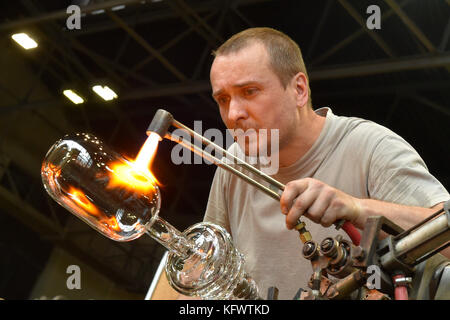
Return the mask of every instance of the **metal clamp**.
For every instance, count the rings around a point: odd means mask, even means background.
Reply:
[[[409,286],[412,282],[412,277],[399,277],[394,280],[394,285],[395,287],[400,286]]]

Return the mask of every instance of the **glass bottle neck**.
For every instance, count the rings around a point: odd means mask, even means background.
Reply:
[[[182,235],[181,232],[174,227],[166,221],[158,216],[153,219],[153,223],[149,224],[146,228],[146,233],[151,237],[162,245],[171,252],[174,253],[182,258],[186,259],[195,252],[195,246]]]

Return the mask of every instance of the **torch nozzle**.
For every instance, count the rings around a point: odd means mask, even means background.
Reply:
[[[168,131],[169,128],[172,124],[174,119],[171,113],[168,112],[162,109],[158,109],[149,126],[146,132],[148,136],[149,134],[153,132],[158,134],[162,140],[165,136]]]

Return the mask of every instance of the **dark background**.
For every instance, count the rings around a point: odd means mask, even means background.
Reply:
[[[45,285],[56,281],[44,277],[38,291],[35,285],[48,267],[55,247],[68,253],[80,263],[105,277],[113,286],[138,298],[144,298],[164,249],[147,236],[129,243],[117,243],[105,238],[71,215],[47,196],[40,180],[40,166],[45,154],[52,144],[67,133],[84,131],[93,133],[121,154],[134,157],[146,139],[145,131],[156,110],[161,107],[171,112],[177,120],[192,128],[195,120],[201,120],[204,128],[224,128],[216,106],[210,95],[209,68],[212,61],[211,51],[233,34],[249,27],[264,26],[276,28],[286,33],[300,45],[310,77],[314,108],[330,106],[335,114],[366,118],[386,126],[404,137],[421,155],[432,173],[448,188],[450,184],[448,142],[449,138],[450,100],[450,4],[448,0],[388,0],[384,1],[342,0],[301,1],[295,0],[207,0],[118,1],[2,0],[0,5],[0,297],[7,299],[33,299],[46,290]],[[170,161],[171,141],[160,143],[154,173],[163,185],[161,217],[181,230],[202,219],[215,167],[206,165],[175,165]],[[109,103],[101,101],[90,89],[93,82],[106,81],[118,92],[119,98]],[[86,14],[81,20],[81,30],[67,30],[65,9],[71,4],[79,4]],[[38,48],[26,52],[9,37],[14,33],[26,31],[39,42]],[[366,27],[367,7],[372,4],[379,5],[382,15],[381,30],[370,30]],[[61,94],[67,86],[77,89],[87,100],[83,105],[74,105]],[[93,6],[104,11],[93,15]],[[116,10],[121,2],[126,8]]]

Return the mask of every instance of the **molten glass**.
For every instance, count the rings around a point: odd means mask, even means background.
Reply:
[[[149,137],[136,161],[127,160],[112,150],[91,134],[80,133],[72,135],[68,135],[55,143],[47,153],[42,166],[41,175],[45,189],[53,199],[76,216],[110,239],[118,241],[131,241],[146,233],[170,251],[169,261],[165,271],[172,286],[182,294],[201,297],[205,299],[259,299],[255,283],[243,270],[244,263],[242,255],[236,250],[228,233],[221,227],[207,223],[196,224],[182,233],[158,216],[161,202],[160,192],[155,178],[148,168],[157,147],[156,138]]]

